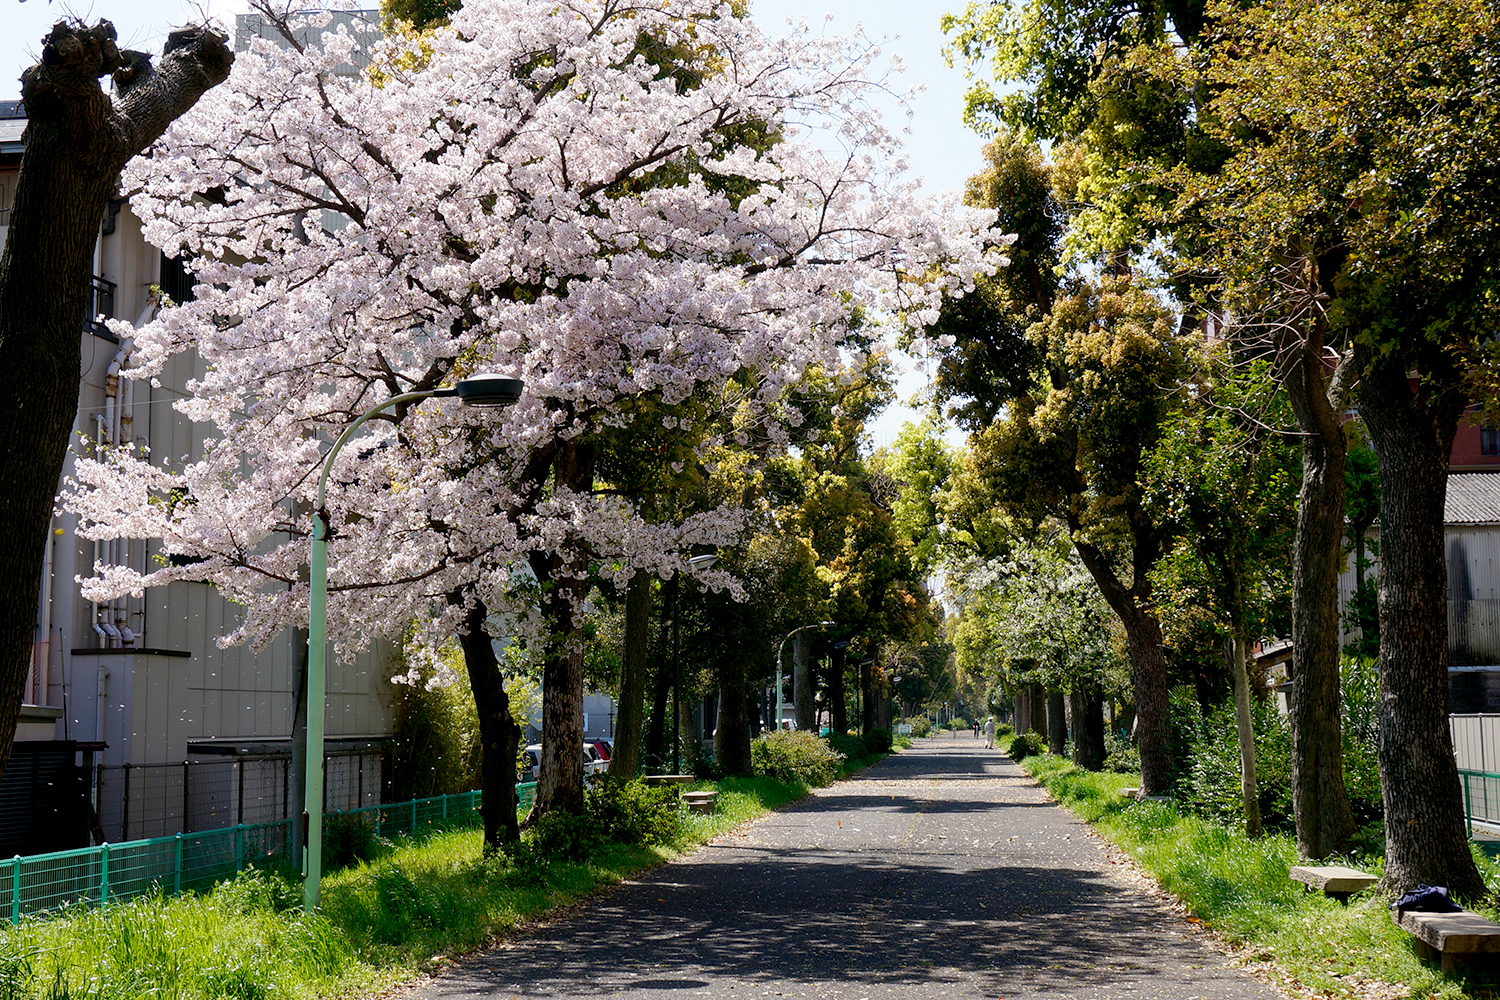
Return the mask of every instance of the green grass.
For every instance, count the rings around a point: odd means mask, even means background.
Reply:
[[[1388,913],[1390,899],[1372,890],[1354,896],[1347,905],[1306,890],[1288,878],[1288,868],[1299,861],[1293,838],[1271,834],[1253,842],[1241,832],[1178,811],[1172,804],[1130,802],[1120,797],[1121,788],[1139,784],[1135,776],[1086,772],[1060,757],[1040,754],[1021,763],[1056,799],[1134,857],[1145,871],[1185,904],[1190,913],[1240,947],[1248,958],[1270,962],[1319,995],[1346,997],[1366,996],[1352,976],[1409,986],[1412,998],[1500,998],[1500,980],[1493,974],[1464,974],[1446,978],[1439,968],[1417,960],[1409,935],[1395,927]],[[1375,855],[1335,859],[1380,875],[1384,860]],[[1492,860],[1475,853],[1489,885],[1500,884],[1500,870]],[[1474,908],[1493,919],[1500,917],[1491,907]]]
[[[84,908],[0,925],[0,1000],[309,1000],[372,994],[452,957],[484,946],[527,921],[621,881],[807,793],[807,787],[762,777],[695,784],[719,790],[715,815],[687,814],[678,840],[660,847],[606,845],[585,862],[513,862],[503,857],[481,858],[481,832],[473,827],[442,830],[415,841],[400,840],[374,860],[331,873],[324,879],[320,912],[310,917],[301,912],[301,885],[284,875],[252,871],[200,895],[141,898],[99,910]]]

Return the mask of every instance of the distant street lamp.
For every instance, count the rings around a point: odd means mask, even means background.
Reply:
[[[312,535],[310,559],[310,599],[308,637],[308,701],[306,747],[307,761],[303,821],[304,867],[304,901],[307,912],[316,910],[320,888],[322,860],[322,817],[324,778],[324,719],[326,696],[326,647],[328,514],[325,508],[326,486],[334,459],[356,430],[377,413],[389,407],[432,397],[456,397],[469,406],[494,408],[512,405],[520,398],[524,382],[492,373],[479,373],[457,382],[454,387],[405,393],[394,396],[367,410],[341,433],[323,462],[312,519]]]
[[[674,677],[672,713],[673,721],[673,774],[680,774],[680,739],[681,723],[678,694],[680,685],[679,617],[678,612],[680,592],[680,575],[674,574],[671,581],[673,632],[673,673]],[[693,570],[710,568],[717,561],[717,556],[711,554],[690,557],[686,562],[688,567]]]
[[[804,630],[815,628],[826,628],[833,627],[836,623],[832,621],[824,621],[792,629],[776,646],[776,662],[777,666],[775,698],[775,713],[774,728],[780,730],[782,723],[784,711],[783,692],[783,656],[785,644],[794,636]]]

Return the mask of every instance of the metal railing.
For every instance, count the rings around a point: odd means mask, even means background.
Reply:
[[[158,892],[167,894],[203,890],[252,866],[290,864],[292,819],[239,826],[24,857],[0,861],[0,912],[17,924],[23,916],[80,905],[100,905]],[[326,814],[324,821],[351,820],[371,825],[376,837],[415,836],[444,824],[477,818],[482,793],[472,791],[393,804],[363,807]],[[535,797],[535,783],[517,785],[521,810],[529,809]]]
[[[1500,833],[1500,773],[1459,769],[1459,773],[1463,795],[1466,820],[1470,828],[1490,833]]]

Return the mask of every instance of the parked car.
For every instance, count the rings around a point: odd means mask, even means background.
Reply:
[[[597,738],[586,742],[593,747],[599,757],[608,764],[613,755],[613,743],[612,739],[606,738]]]
[[[584,743],[582,747],[583,769],[585,780],[591,779],[593,775],[607,771],[609,758],[601,755],[591,743]],[[538,781],[540,770],[541,744],[531,744],[524,749],[529,766],[518,773],[518,781]]]

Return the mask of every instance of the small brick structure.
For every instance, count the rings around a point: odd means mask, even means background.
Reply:
[[[1500,925],[1473,912],[1440,913],[1409,911],[1392,911],[1393,921],[1401,928],[1414,936],[1417,953],[1423,960],[1440,961],[1444,973],[1454,972],[1461,966],[1473,964],[1493,965],[1500,950]]]
[[[1378,881],[1377,877],[1351,868],[1340,866],[1292,866],[1289,871],[1289,878],[1306,884],[1309,889],[1316,889],[1333,898],[1346,901],[1350,895],[1370,887]]]

